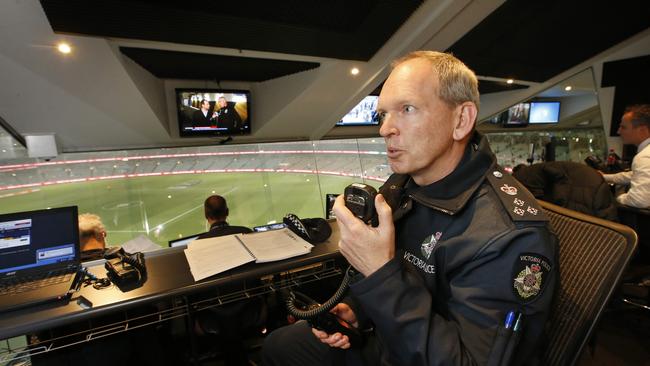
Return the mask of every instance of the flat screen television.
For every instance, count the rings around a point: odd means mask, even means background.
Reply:
[[[560,101],[542,101],[540,102],[530,102],[530,112],[529,123],[533,124],[540,123],[558,123],[560,114]]]
[[[335,126],[359,126],[378,125],[379,123],[376,111],[378,96],[372,95],[367,96],[360,102],[339,121]]]
[[[251,134],[250,97],[250,92],[245,90],[219,89],[176,89],[177,108],[179,131],[180,137],[194,137],[242,135]]]
[[[507,113],[507,117],[503,119],[503,126],[508,127],[523,127],[528,125],[528,121],[530,109],[530,103],[519,103],[509,108],[504,114]]]

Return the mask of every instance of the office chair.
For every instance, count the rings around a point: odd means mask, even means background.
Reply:
[[[630,226],[638,234],[638,251],[633,260],[624,277],[624,282],[622,288],[622,301],[630,305],[650,310],[650,209],[633,207],[624,205],[618,205],[618,215],[621,223]]]
[[[584,346],[590,337],[608,301],[615,290],[636,246],[637,240],[636,233],[629,227],[574,211],[542,201],[538,201],[549,217],[553,229],[559,240],[560,286],[554,304],[550,321],[549,342],[544,357],[546,365],[571,365],[575,364]]]
[[[619,222],[625,225],[629,226],[637,232],[639,249],[641,256],[646,262],[650,262],[650,209],[644,208],[638,208],[625,205],[618,205],[618,210]]]

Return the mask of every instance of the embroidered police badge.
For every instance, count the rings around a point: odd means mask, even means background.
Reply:
[[[513,289],[516,296],[522,301],[527,302],[536,298],[539,293],[543,290],[548,274],[552,268],[547,258],[535,253],[523,253],[518,256],[518,259],[515,263],[513,269]]]
[[[434,234],[432,234],[426,237],[421,244],[421,252],[424,257],[428,260],[435,246],[442,235],[441,231]]]

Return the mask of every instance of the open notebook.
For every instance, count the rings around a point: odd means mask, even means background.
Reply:
[[[197,281],[253,261],[260,263],[281,260],[309,253],[313,246],[288,229],[284,229],[250,234],[239,234],[195,240],[188,244],[185,254],[193,277]]]

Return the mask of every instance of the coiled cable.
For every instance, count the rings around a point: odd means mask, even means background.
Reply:
[[[300,309],[296,306],[296,294],[292,291],[290,291],[285,302],[288,313],[297,319],[311,319],[316,317],[329,311],[337,304],[341,301],[347,292],[351,278],[354,274],[354,270],[351,265],[346,269],[344,277],[338,289],[331,298],[321,305],[314,308],[310,308],[306,310]]]

